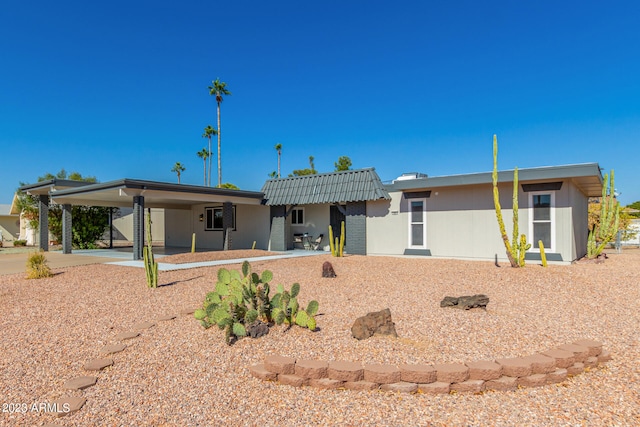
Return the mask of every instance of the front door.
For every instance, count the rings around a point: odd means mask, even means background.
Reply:
[[[330,224],[332,228],[334,237],[339,239],[341,234],[341,225],[342,221],[345,221],[345,215],[339,210],[337,206],[331,204],[330,209]],[[346,205],[342,205],[341,208],[346,212]],[[346,228],[345,230],[345,242],[346,240]]]

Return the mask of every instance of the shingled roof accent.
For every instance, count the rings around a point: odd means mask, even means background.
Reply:
[[[304,204],[339,203],[384,199],[389,200],[390,198],[374,168],[362,169],[302,176],[268,180],[261,190],[264,194],[265,204],[270,206]]]

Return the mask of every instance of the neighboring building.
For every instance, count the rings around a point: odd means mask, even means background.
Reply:
[[[409,255],[506,261],[506,255],[495,216],[491,173],[484,173],[431,177],[420,173],[406,174],[391,183],[383,184],[373,168],[268,180],[260,192],[255,192],[127,179],[60,189],[56,180],[25,186],[21,189],[40,197],[42,210],[49,198],[63,206],[63,216],[71,225],[70,206],[74,204],[126,207],[133,208],[131,229],[134,243],[134,259],[139,259],[142,253],[145,208],[164,209],[164,243],[171,247],[189,247],[195,232],[198,249],[256,248],[280,251],[292,249],[300,236],[317,239],[321,234],[320,249],[328,246],[328,226],[339,236],[341,221],[345,222],[346,253],[354,254]],[[539,259],[538,239],[543,241],[548,261],[570,262],[585,255],[588,231],[588,198],[601,194],[602,178],[598,164],[587,164],[519,169],[519,229],[533,245],[527,254],[527,259]],[[500,200],[507,233],[511,233],[511,212],[513,171],[501,171],[499,177]],[[65,252],[71,252],[70,240],[64,247]]]
[[[12,205],[8,204],[0,204],[0,242],[4,243],[11,242],[20,236],[20,215],[12,212]]]

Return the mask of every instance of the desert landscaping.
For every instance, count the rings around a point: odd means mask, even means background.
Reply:
[[[637,302],[640,298],[640,249],[626,249],[621,253],[610,253],[604,263],[581,262],[544,268],[532,261],[520,270],[490,262],[354,255],[336,259],[328,255],[251,262],[252,271],[272,270],[274,284],[301,283],[300,305],[314,299],[319,302],[316,331],[274,325],[263,338],[244,338],[229,346],[219,328],[203,329],[192,313],[214,287],[219,267],[206,267],[160,273],[159,288],[148,289],[142,268],[100,264],[53,269],[54,277],[27,281],[22,274],[0,275],[0,320],[2,335],[0,391],[3,409],[0,419],[1,426],[160,426],[267,425],[290,426],[323,425],[370,426],[511,426],[638,425],[640,421],[640,357]],[[299,387],[258,379],[249,368],[274,356],[306,361],[357,362],[367,365],[450,364],[513,358],[539,353],[581,340],[600,341],[612,359],[558,382],[506,391],[430,393],[372,390],[326,389],[304,385]],[[376,336],[358,341],[351,336],[351,327],[357,317],[389,307],[398,337]],[[485,309],[462,310],[439,307],[444,296],[486,294],[490,301]],[[80,409],[62,417],[37,407],[73,396],[84,402]],[[175,256],[165,261],[184,262],[230,257],[227,252]],[[71,388],[69,381],[85,376],[95,376],[95,384],[82,389]],[[85,370],[87,362],[108,358],[114,363],[96,371]],[[338,277],[322,279],[322,263],[330,260]],[[233,258],[245,259],[256,252],[233,251]],[[126,346],[121,352],[105,354],[114,345]],[[225,267],[240,270],[240,263]]]

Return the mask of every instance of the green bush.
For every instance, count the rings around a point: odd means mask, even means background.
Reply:
[[[14,248],[15,247],[22,247],[26,246],[27,242],[26,240],[17,239],[13,241]]]

